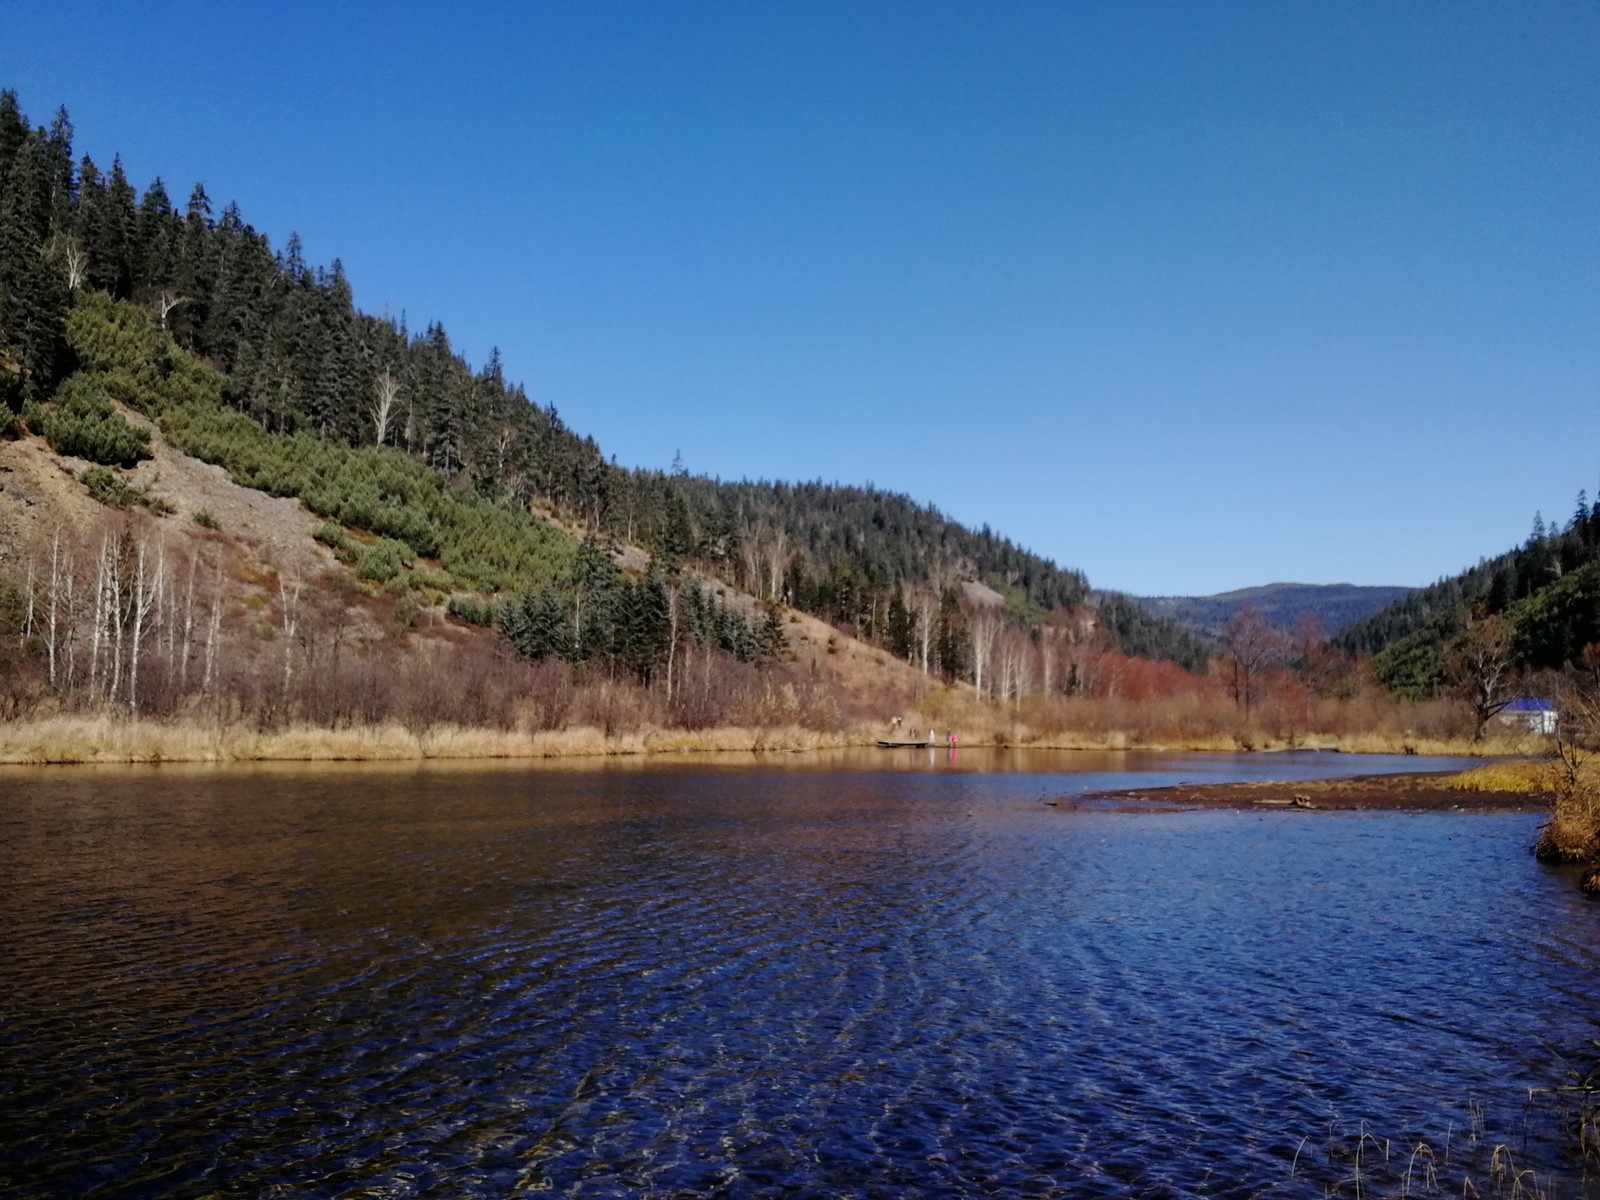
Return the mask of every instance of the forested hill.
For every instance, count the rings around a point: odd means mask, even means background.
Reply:
[[[1357,586],[1348,584],[1316,585],[1289,583],[1275,583],[1201,597],[1140,597],[1139,603],[1156,615],[1172,620],[1210,639],[1220,638],[1227,623],[1248,607],[1254,608],[1269,624],[1288,632],[1308,618],[1314,619],[1324,635],[1334,635],[1356,621],[1409,595],[1414,589],[1406,587]]]
[[[1377,654],[1395,642],[1423,628],[1442,614],[1454,612],[1483,593],[1497,573],[1507,568],[1518,552],[1514,551],[1480,563],[1463,571],[1411,592],[1348,625],[1333,639],[1336,645],[1352,653]]]
[[[676,473],[624,469],[504,376],[497,351],[477,370],[454,349],[442,324],[418,329],[356,311],[342,265],[310,266],[293,234],[277,252],[231,202],[218,211],[201,184],[179,201],[158,177],[140,194],[117,158],[107,167],[72,155],[72,127],[63,109],[49,125],[32,126],[11,91],[0,96],[0,416],[27,413],[26,428],[92,443],[122,438],[105,397],[133,402],[133,376],[80,341],[149,322],[158,353],[139,368],[144,406],[185,450],[224,464],[241,483],[301,498],[314,509],[431,558],[453,554],[455,582],[490,592],[535,584],[511,545],[538,545],[547,570],[561,573],[572,556],[531,533],[509,533],[504,514],[551,516],[595,539],[642,546],[666,564],[690,559],[754,593],[851,625],[866,638],[904,649],[907,621],[927,623],[961,581],[980,580],[1001,594],[1014,621],[1030,628],[1053,612],[1090,605],[1087,581],[987,530],[968,530],[927,506],[875,489],[803,484],[719,482]],[[1126,653],[1175,657],[1189,667],[1204,667],[1198,643],[1169,624],[1103,621]],[[321,447],[389,448],[447,482],[440,494],[382,455],[348,469],[341,493],[318,475],[332,469]],[[161,390],[181,351],[211,370],[220,416]],[[95,295],[138,308],[141,318],[88,303]],[[73,313],[82,313],[73,343],[67,326]]]
[[[1514,664],[1531,671],[1559,669],[1577,663],[1587,647],[1600,642],[1600,504],[1591,509],[1585,492],[1579,492],[1573,517],[1564,525],[1548,525],[1538,516],[1531,536],[1523,545],[1420,590],[1350,626],[1335,642],[1347,651],[1374,654],[1374,666],[1385,685],[1400,695],[1419,696],[1433,693],[1447,680],[1447,659],[1468,623],[1492,618],[1504,624]]]

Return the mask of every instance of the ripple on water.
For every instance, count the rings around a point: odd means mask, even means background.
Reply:
[[[1518,852],[1533,827],[1527,816],[1197,813],[1162,817],[1039,810],[1013,778],[707,770],[618,773],[349,773],[301,795],[267,775],[120,776],[116,790],[69,772],[2,793],[0,964],[6,982],[0,1036],[0,1192],[21,1195],[646,1195],[1318,1195],[1344,1171],[1330,1128],[1439,1139],[1466,1126],[1468,1101],[1515,1128],[1525,1087],[1558,1082],[1568,1057],[1596,1038],[1597,911]],[[1560,1170],[1559,1146],[1548,1136],[1521,1151]]]

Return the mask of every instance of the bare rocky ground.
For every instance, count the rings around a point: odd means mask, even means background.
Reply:
[[[172,513],[150,515],[163,537],[180,544],[212,539],[212,531],[196,523],[195,514],[208,513],[218,532],[261,567],[291,573],[300,578],[314,578],[340,566],[330,550],[309,536],[319,521],[297,500],[273,497],[232,483],[223,468],[199,461],[174,449],[157,434],[152,437],[152,457],[127,473],[129,483],[171,506]],[[41,438],[27,437],[0,443],[0,565],[12,573],[29,552],[47,547],[56,529],[91,536],[101,525],[122,515],[93,500],[78,478],[90,464],[79,459],[56,455]],[[149,429],[149,423],[129,412],[128,419]],[[148,510],[129,510],[135,519]]]
[[[42,574],[47,568],[51,544],[59,531],[65,546],[97,546],[101,535],[125,524],[138,536],[154,536],[177,559],[219,563],[230,577],[232,604],[270,611],[279,601],[279,579],[309,584],[350,575],[329,549],[309,536],[319,521],[297,500],[274,497],[233,483],[222,468],[182,454],[153,432],[150,458],[126,474],[126,481],[171,511],[135,505],[123,511],[95,501],[79,478],[90,463],[54,453],[40,437],[0,441],[0,573],[22,586],[31,566]],[[383,631],[381,609],[357,590],[344,587],[346,623],[357,636],[375,637]],[[152,428],[140,415],[124,410],[128,421]],[[210,525],[199,524],[196,515],[205,513]]]

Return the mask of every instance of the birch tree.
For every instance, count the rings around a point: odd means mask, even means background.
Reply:
[[[283,688],[284,702],[288,703],[293,675],[293,651],[299,623],[299,612],[302,584],[298,578],[292,578],[279,574],[279,584],[281,607],[281,615],[284,643]]]
[[[140,538],[135,554],[135,569],[130,592],[130,624],[127,704],[131,711],[138,706],[138,675],[146,638],[152,627],[152,616],[158,613],[165,573],[165,543],[159,542],[152,556],[147,539]]]
[[[917,589],[912,607],[917,623],[917,650],[923,675],[930,674],[932,655],[937,633],[940,603],[938,592],[928,589]]]
[[[400,382],[387,367],[377,377],[374,387],[374,401],[371,411],[371,416],[374,423],[376,444],[381,445],[387,440],[390,424],[395,414],[401,388]]]
[[[220,638],[223,588],[222,583],[222,565],[220,555],[215,565],[211,608],[206,637],[202,686],[202,693],[208,696],[212,695],[216,674],[217,657]]]
[[[968,619],[972,657],[973,679],[974,685],[980,693],[993,684],[991,667],[996,636],[999,630],[1000,617],[989,605],[975,605]]]

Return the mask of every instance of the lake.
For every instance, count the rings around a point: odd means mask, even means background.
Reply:
[[[1488,1195],[1495,1148],[1563,1196],[1585,1195],[1567,1099],[1540,1093],[1594,1067],[1600,1030],[1600,908],[1580,897],[1571,874],[1533,861],[1536,814],[1066,810],[1041,801],[1102,788],[1233,778],[1291,779],[1431,767],[1429,760],[1309,754],[1214,756],[936,750],[563,766],[12,769],[0,774],[0,1188],[4,1196],[1191,1196],[1460,1195],[1465,1173]]]

